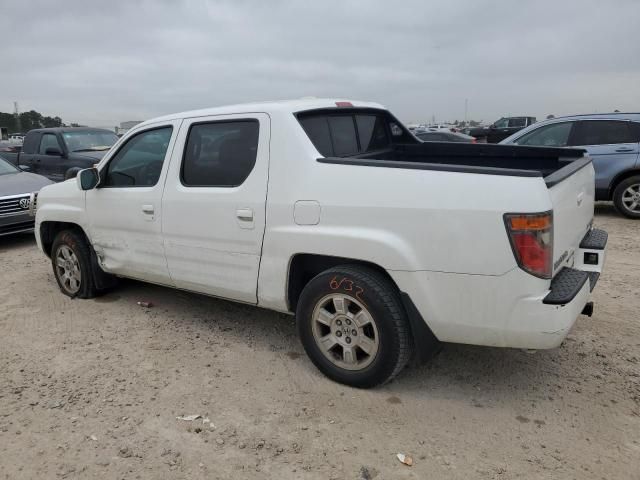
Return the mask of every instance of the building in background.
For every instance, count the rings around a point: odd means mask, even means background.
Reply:
[[[141,121],[124,121],[126,122],[121,122],[119,128],[118,126],[114,127],[114,131],[116,135],[121,136],[125,133],[130,129],[139,124],[143,122]]]

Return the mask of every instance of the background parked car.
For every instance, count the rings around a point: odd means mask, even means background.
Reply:
[[[43,187],[53,182],[42,176],[22,171],[0,156],[0,236],[32,230],[34,226],[35,217],[30,215],[29,211],[32,200],[35,201],[37,192]]]
[[[536,117],[519,116],[517,117],[503,117],[498,120],[489,126],[476,127],[476,128],[470,130],[468,134],[478,139],[485,138],[487,143],[497,143],[515,133],[535,123]]]
[[[415,136],[423,141],[459,142],[468,143],[476,143],[476,139],[471,136],[456,132],[452,132],[444,130],[440,130],[438,131],[429,131],[415,132]]]
[[[73,177],[79,170],[91,167],[98,162],[119,138],[110,130],[91,128],[46,128],[32,130],[28,132],[24,140],[22,150],[18,156],[18,166],[22,167],[31,172],[43,175],[54,181],[61,181]]]
[[[640,148],[640,113],[611,113],[562,117],[538,123],[506,139],[500,143],[509,144],[585,148],[592,157],[596,175],[596,200],[612,200],[619,211],[627,217],[640,219],[640,164],[639,160]]]

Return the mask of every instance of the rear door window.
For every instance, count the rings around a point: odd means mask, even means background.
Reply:
[[[233,187],[241,185],[248,177],[254,167],[256,161],[259,135],[259,121],[252,119],[193,124],[190,128],[184,154],[181,175],[182,185],[194,187]]]
[[[601,145],[629,143],[636,143],[639,141],[636,129],[631,127],[632,122],[611,120],[585,120],[579,122],[573,139],[572,144],[576,146]]]

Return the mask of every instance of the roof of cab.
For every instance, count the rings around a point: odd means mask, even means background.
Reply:
[[[359,101],[346,99],[308,98],[301,98],[303,99],[261,102],[231,105],[181,112],[150,119],[136,126],[136,128],[146,125],[166,121],[188,118],[229,114],[256,113],[295,113],[308,110],[323,108],[335,108],[340,107],[339,102],[348,102],[354,107],[359,107],[385,109],[382,105],[376,103]]]
[[[111,130],[101,128],[87,127],[51,127],[47,128],[43,128],[33,129],[27,133],[37,133],[42,132],[57,133],[80,132],[86,131],[101,132],[109,133],[113,134],[115,133]]]

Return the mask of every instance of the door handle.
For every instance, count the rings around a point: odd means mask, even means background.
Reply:
[[[632,152],[634,149],[630,147],[622,147],[615,149],[615,152]]]
[[[154,206],[150,204],[147,204],[142,206],[142,212],[148,215],[153,215],[154,213]]]
[[[252,210],[247,208],[242,208],[244,209],[239,209],[236,211],[236,215],[239,220],[250,222],[253,221],[254,215]]]

